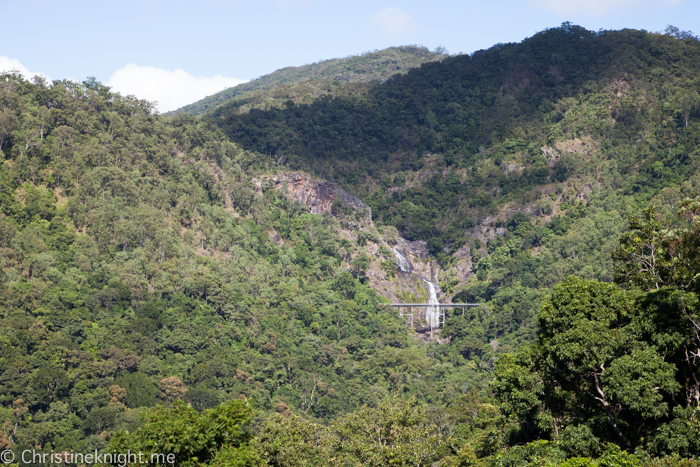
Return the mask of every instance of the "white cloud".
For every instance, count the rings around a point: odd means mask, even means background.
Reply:
[[[138,98],[150,101],[157,101],[157,108],[161,113],[174,110],[225,89],[248,81],[216,75],[210,78],[193,76],[180,68],[173,71],[147,66],[130,64],[114,72],[106,84],[124,95],[132,94]]]
[[[410,16],[397,7],[387,7],[380,10],[369,18],[369,24],[375,28],[383,35],[389,37],[396,37],[412,31],[416,29],[416,23]]]
[[[616,9],[622,9],[643,8],[652,5],[670,6],[679,4],[685,0],[527,0],[530,4],[550,11],[561,16],[582,13],[591,16],[599,16]]]
[[[31,72],[23,65],[17,60],[4,56],[0,56],[0,72],[19,71],[22,76],[26,79],[30,79],[37,75],[44,77],[49,83],[51,80],[48,76],[43,73],[37,72]]]

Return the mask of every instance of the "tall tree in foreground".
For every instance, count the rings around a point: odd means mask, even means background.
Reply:
[[[659,455],[675,454],[687,457],[700,455],[700,436],[697,429],[700,418],[700,327],[700,308],[697,295],[700,248],[700,199],[683,201],[679,214],[684,224],[675,228],[664,227],[651,209],[645,210],[643,219],[630,218],[630,229],[620,240],[620,247],[613,255],[618,261],[617,281],[621,285],[607,284],[570,277],[556,287],[542,306],[539,316],[540,329],[537,343],[500,359],[496,369],[495,389],[503,412],[518,421],[518,428],[511,433],[511,442],[539,439],[562,440],[575,434],[583,445],[586,439],[612,442],[627,450],[640,449]]]
[[[289,417],[280,415],[268,421],[257,440],[257,446],[263,458],[272,466],[283,467],[336,465],[355,466],[427,466],[439,457],[439,451],[445,440],[438,427],[431,422],[425,410],[413,399],[406,401],[391,399],[375,408],[364,407],[333,422],[326,428],[293,415]]]
[[[200,414],[194,409],[177,399],[170,408],[156,407],[145,412],[143,425],[134,433],[122,432],[115,434],[110,443],[111,451],[119,453],[134,452],[143,453],[145,459],[151,460],[153,455],[161,455],[165,462],[157,462],[158,465],[198,466],[202,465],[248,467],[263,465],[257,453],[250,443],[251,435],[245,430],[245,426],[250,420],[253,413],[245,401],[235,399]]]

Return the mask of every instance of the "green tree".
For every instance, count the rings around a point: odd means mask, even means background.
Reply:
[[[665,286],[678,287],[684,290],[697,290],[700,253],[700,241],[697,236],[700,231],[700,199],[685,200],[681,207],[681,215],[687,223],[687,227],[675,229],[665,228],[658,219],[654,207],[644,209],[642,218],[632,216],[629,220],[629,231],[621,235],[619,248],[614,251],[612,256],[617,262],[615,277],[616,282],[643,290],[656,290]]]
[[[156,400],[157,388],[151,379],[142,373],[139,372],[135,373],[128,373],[115,379],[115,384],[126,389],[126,405],[131,408],[154,405]]]
[[[286,416],[278,414],[266,421],[260,434],[255,438],[255,445],[263,459],[272,467],[299,467],[332,465],[334,459],[331,435],[326,427],[321,426],[294,414]]]
[[[438,429],[427,421],[426,412],[415,399],[402,401],[392,398],[375,408],[365,406],[355,412],[351,413],[332,423],[331,428],[337,437],[336,446],[338,461],[352,465],[375,466],[397,465],[404,466],[428,466],[437,458],[438,451],[445,441]]]
[[[360,279],[360,274],[364,275],[371,262],[370,258],[365,251],[365,250],[361,248],[357,255],[354,257],[350,263],[352,269],[355,273],[356,279]]]
[[[635,302],[636,295],[612,285],[570,277],[555,288],[552,294],[543,304],[539,315],[540,333],[531,368],[542,379],[525,386],[531,394],[526,405],[529,410],[537,408],[535,418],[545,416],[550,419],[549,434],[559,438],[563,428],[575,422],[586,424],[597,418],[605,420],[609,431],[597,431],[596,435],[613,440],[625,448],[630,448],[648,434],[643,429],[644,424],[659,425],[669,414],[668,398],[678,393],[680,386],[675,378],[675,366],[664,359],[651,344],[643,339],[636,317]],[[513,396],[522,392],[512,376],[512,364],[504,360],[497,369],[499,394],[504,411],[511,411]]]
[[[675,96],[675,104],[678,112],[681,116],[686,127],[688,126],[689,120],[691,115],[700,109],[700,95],[697,91],[689,90],[682,90]]]
[[[188,466],[207,465],[220,465],[251,466],[260,465],[260,458],[250,443],[251,435],[245,430],[245,426],[250,420],[252,412],[246,402],[235,399],[227,402],[213,409],[206,410],[202,414],[178,400],[169,408],[156,407],[145,411],[143,417],[145,423],[134,433],[120,432],[114,435],[110,441],[110,449],[119,452],[142,452],[149,460],[154,453],[174,456],[176,465]],[[170,465],[167,461],[156,465]]]

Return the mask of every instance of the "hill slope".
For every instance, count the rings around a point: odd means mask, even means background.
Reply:
[[[282,85],[288,85],[308,81],[330,83],[357,83],[366,84],[385,81],[393,75],[405,73],[410,69],[432,61],[441,60],[445,56],[440,52],[432,52],[424,47],[414,46],[390,47],[381,51],[369,52],[359,55],[321,61],[313,64],[296,67],[286,67],[248,82],[225,90],[182,108],[169,113],[170,116],[182,113],[193,115],[199,115],[229,100],[253,91],[262,91]]]
[[[512,345],[529,340],[541,296],[564,277],[573,273],[589,279],[612,280],[613,265],[610,256],[627,216],[652,203],[670,218],[680,199],[700,194],[697,170],[700,159],[700,41],[687,34],[657,34],[631,30],[593,32],[566,23],[515,44],[498,44],[490,49],[430,63],[374,87],[365,95],[321,98],[310,104],[241,113],[225,104],[205,116],[241,147],[275,155],[291,169],[304,169],[339,183],[369,204],[377,227],[394,226],[407,240],[426,242],[430,254],[440,262],[441,289],[455,300],[489,302],[493,314],[443,332],[459,339],[463,355],[485,354],[486,343],[495,340]],[[473,349],[464,342],[480,342]]]
[[[658,454],[697,455],[697,366],[688,351],[697,352],[697,204],[684,205],[694,230],[663,230],[666,227],[688,226],[678,213],[680,199],[700,195],[700,43],[693,36],[605,30],[596,34],[566,23],[517,44],[501,44],[473,55],[447,58],[360,91],[330,93],[309,103],[219,107],[206,118],[154,116],[149,104],[116,95],[98,82],[30,82],[11,74],[0,76],[0,412],[7,421],[0,445],[46,452],[107,450],[127,441],[155,447],[164,430],[183,430],[167,440],[192,447],[190,440],[206,441],[210,464],[232,463],[248,434],[237,430],[218,435],[235,410],[259,411],[254,424],[260,454],[276,465],[326,465],[343,456],[349,465],[403,463],[408,466],[443,459],[446,465],[526,465],[533,460],[599,455],[630,458],[601,440]],[[612,253],[629,215],[652,205],[663,220],[637,224],[624,238],[629,274],[634,274],[638,252],[649,255],[648,243],[686,256],[662,266],[696,288],[664,289],[659,294],[590,281],[613,279]],[[441,301],[476,301],[483,305],[463,313],[449,313],[438,338],[419,339],[386,300],[427,301],[425,277],[438,285]],[[393,247],[408,256],[414,278],[398,269]],[[374,432],[396,439],[380,449],[371,441]],[[306,102],[304,84],[289,89],[298,102]],[[337,185],[297,170],[302,167],[342,184]]]
[[[0,290],[0,408],[18,427],[0,441],[15,448],[82,450],[105,448],[111,435],[121,428],[133,431],[144,408],[183,399],[199,411],[242,396],[263,415],[290,410],[328,420],[365,404],[375,405],[387,398],[392,388],[410,388],[425,399],[438,399],[445,388],[424,347],[408,335],[404,321],[367,285],[366,261],[394,260],[389,250],[377,251],[380,241],[359,201],[324,183],[324,198],[312,213],[276,186],[274,160],[238,148],[213,127],[187,116],[171,119],[153,115],[149,104],[116,95],[97,82],[27,82],[15,74],[0,76]],[[368,259],[369,241],[375,253]],[[306,178],[312,187],[322,183]]]

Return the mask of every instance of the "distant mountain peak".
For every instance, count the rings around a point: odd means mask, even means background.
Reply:
[[[246,83],[230,88],[169,113],[170,116],[182,113],[193,115],[199,115],[229,100],[249,92],[269,89],[281,85],[289,85],[305,81],[336,81],[340,83],[361,83],[382,82],[397,74],[404,73],[425,63],[441,60],[447,56],[443,47],[432,51],[423,46],[407,45],[366,52],[359,55],[324,60],[307,65],[285,67]]]

